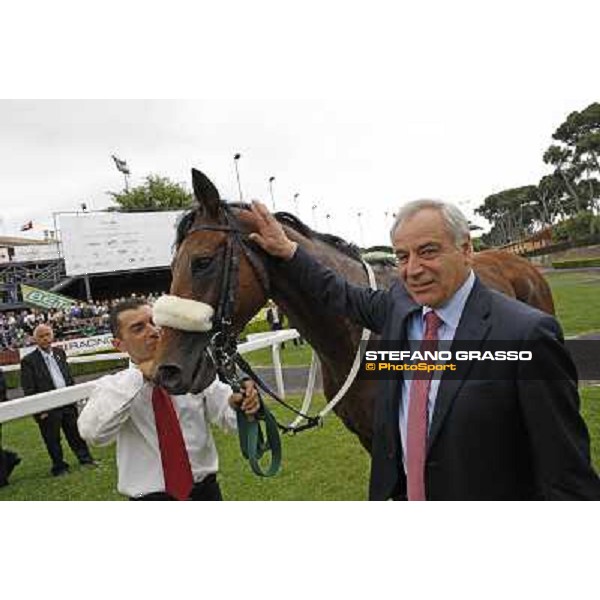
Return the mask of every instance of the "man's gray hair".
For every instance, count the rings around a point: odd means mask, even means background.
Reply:
[[[47,329],[54,333],[52,327],[46,323],[39,323],[34,329],[32,333],[33,337],[37,337],[37,334],[44,329]]]
[[[397,213],[395,220],[390,232],[390,236],[393,242],[394,234],[398,227],[411,217],[423,210],[430,209],[436,210],[440,213],[449,233],[453,236],[455,244],[458,247],[470,238],[470,230],[468,221],[462,212],[456,205],[438,200],[423,199],[412,201],[402,206]]]

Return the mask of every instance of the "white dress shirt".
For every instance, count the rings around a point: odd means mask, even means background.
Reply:
[[[54,384],[55,388],[58,389],[66,387],[66,383],[63,375],[61,371],[56,358],[51,348],[47,351],[43,350],[40,347],[39,350],[44,360]]]
[[[78,425],[81,436],[92,444],[103,446],[116,441],[117,447],[118,489],[120,493],[132,497],[164,491],[165,487],[162,465],[152,400],[152,384],[146,381],[137,367],[133,366],[114,375],[108,375],[97,380],[87,403],[79,417]],[[235,431],[237,427],[235,411],[230,407],[228,400],[232,392],[230,386],[216,380],[201,393],[172,396],[173,404],[179,419],[195,482],[202,481],[207,475],[218,472],[218,455],[208,423],[212,423],[227,431]]]

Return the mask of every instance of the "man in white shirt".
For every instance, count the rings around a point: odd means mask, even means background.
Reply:
[[[111,310],[111,325],[115,347],[131,356],[130,368],[114,375],[105,376],[98,380],[78,421],[79,430],[83,438],[96,445],[105,445],[117,441],[118,491],[133,499],[156,500],[188,499],[195,500],[222,500],[216,476],[218,469],[218,456],[208,423],[216,424],[227,432],[237,430],[235,407],[239,407],[248,415],[256,414],[260,406],[257,391],[252,382],[245,382],[244,394],[232,394],[231,388],[217,379],[201,393],[169,397],[165,394],[168,404],[173,407],[179,427],[169,433],[169,444],[175,438],[182,438],[183,456],[178,462],[185,464],[183,479],[188,478],[192,489],[181,498],[172,490],[170,468],[161,427],[156,395],[161,388],[156,388],[152,382],[155,369],[155,354],[160,336],[159,329],[154,325],[151,305],[140,299],[132,298],[119,303]]]

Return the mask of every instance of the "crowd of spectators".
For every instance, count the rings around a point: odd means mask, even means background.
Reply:
[[[124,297],[88,303],[80,302],[73,305],[68,309],[57,309],[47,310],[34,308],[0,313],[0,350],[12,350],[28,346],[33,344],[32,334],[36,326],[41,323],[49,324],[53,329],[56,340],[65,340],[91,336],[110,332],[109,316],[110,310],[114,304],[124,299]],[[157,296],[153,294],[146,296],[136,295],[152,303]]]

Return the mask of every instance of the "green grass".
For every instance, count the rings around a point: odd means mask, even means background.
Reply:
[[[283,463],[281,472],[272,479],[261,479],[254,475],[241,456],[236,436],[214,432],[221,462],[220,479],[225,498],[232,500],[364,500],[367,496],[369,458],[354,436],[347,431],[336,417],[329,417],[322,428],[283,438]],[[72,473],[56,479],[49,475],[49,461],[37,427],[31,417],[3,425],[4,445],[19,452],[23,460],[13,473],[10,485],[0,490],[0,500],[123,500],[116,490],[116,472],[114,446],[93,449],[94,456],[102,461],[99,469],[89,470],[76,466],[76,461],[64,443],[66,459],[72,464]],[[590,430],[593,459],[596,469],[600,469],[600,387],[582,389],[582,412]]]
[[[310,346],[306,343],[295,347],[292,342],[286,342],[285,347],[280,353],[283,366],[298,366],[309,365],[311,360],[312,350]],[[272,366],[272,352],[271,348],[266,348],[257,350],[244,354],[244,358],[254,367],[259,366]]]
[[[589,258],[582,258],[559,261],[553,261],[552,264],[553,268],[558,269],[564,269],[588,267],[600,267],[600,257],[591,257]]]
[[[333,416],[326,420],[323,428],[312,429],[293,436],[283,436],[283,458],[281,471],[274,477],[265,479],[255,476],[241,457],[237,437],[215,431],[215,440],[219,451],[221,466],[220,480],[225,498],[239,500],[367,500],[370,458],[355,436],[348,431],[337,417]],[[284,423],[290,420],[290,414],[275,412]],[[322,400],[314,406],[315,411],[323,405]]]
[[[294,436],[283,436],[283,467],[276,477],[264,480],[255,476],[241,456],[237,436],[214,431],[220,458],[220,479],[224,496],[229,499],[250,500],[366,500],[369,463],[369,457],[355,437],[347,431],[336,417],[329,418],[322,429],[313,430]],[[94,457],[102,462],[100,468],[92,470],[79,467],[64,440],[65,457],[73,469],[68,476],[54,478],[49,473],[50,463],[37,426],[30,417],[3,425],[4,446],[17,451],[23,460],[11,475],[10,485],[0,490],[0,500],[117,500],[122,498],[116,490],[115,446],[92,449]],[[291,419],[287,413],[279,415],[283,421]],[[315,405],[315,410],[323,403],[322,398]]]
[[[545,274],[551,286],[558,317],[566,336],[600,330],[600,272],[556,272]]]
[[[50,475],[50,461],[37,425],[32,417],[29,417],[2,425],[3,446],[17,452],[23,461],[15,469],[11,477],[9,486],[0,489],[0,500],[117,500],[122,498],[116,491],[116,467],[114,446],[107,448],[92,448],[93,457],[102,461],[98,469],[90,469],[81,467],[63,439],[63,447],[65,459],[71,466],[71,472],[67,475],[56,478]]]
[[[592,442],[592,460],[597,471],[600,472],[600,386],[583,388],[582,393],[582,414],[587,424]]]

